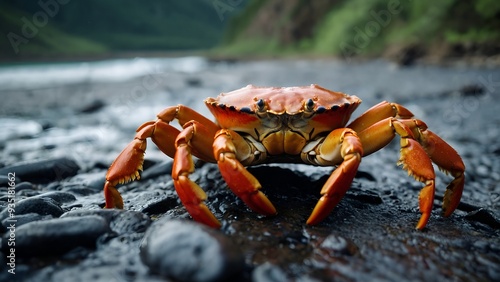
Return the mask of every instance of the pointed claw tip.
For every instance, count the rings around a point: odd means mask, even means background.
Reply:
[[[316,220],[311,218],[310,216],[306,222],[307,225],[312,226],[316,225],[320,222]]]
[[[452,214],[454,210],[453,209],[449,209],[444,207],[442,211],[442,215],[445,217],[448,217],[452,215],[450,214]]]
[[[423,230],[425,228],[428,221],[430,217],[430,213],[423,213],[417,225],[416,224],[416,229],[419,230]]]

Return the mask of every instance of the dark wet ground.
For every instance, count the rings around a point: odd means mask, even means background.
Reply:
[[[147,74],[118,81],[89,79],[85,81],[10,85],[1,89],[0,125],[2,154],[0,162],[0,217],[3,232],[0,281],[162,281],[166,280],[213,281],[237,279],[249,281],[500,281],[500,161],[500,118],[499,114],[500,68],[483,68],[418,66],[409,68],[399,68],[382,61],[348,64],[332,61],[262,61],[258,62],[203,62],[195,68],[166,68],[161,64],[152,64]],[[102,210],[104,203],[102,188],[107,167],[133,136],[135,128],[165,107],[182,103],[209,115],[202,102],[204,98],[252,84],[277,86],[307,85],[312,83],[358,96],[364,101],[353,117],[380,101],[387,100],[404,104],[454,147],[463,157],[466,167],[466,185],[461,204],[451,217],[443,218],[440,213],[444,188],[452,178],[437,171],[437,194],[432,216],[423,232],[414,229],[420,215],[418,211],[418,192],[423,185],[409,177],[395,164],[398,158],[398,141],[364,159],[355,180],[346,196],[324,222],[314,227],[306,226],[305,222],[319,197],[319,191],[333,168],[320,168],[301,165],[263,165],[248,169],[262,182],[263,191],[276,206],[279,215],[267,218],[252,212],[227,189],[215,165],[200,163],[192,177],[208,194],[207,204],[224,225],[220,230],[210,230],[192,221],[176,196],[170,175],[171,161],[151,144],[148,149],[142,180],[119,187],[124,198],[126,211]],[[9,188],[9,173],[15,173],[15,210],[11,217],[7,206],[14,190]],[[13,267],[11,253],[15,254],[15,275],[8,272]],[[8,245],[15,236],[15,251]]]

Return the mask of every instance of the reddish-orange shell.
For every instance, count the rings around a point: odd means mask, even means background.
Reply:
[[[270,114],[279,115],[287,114],[292,115],[303,113],[307,107],[306,105],[311,99],[313,107],[308,110],[317,114],[313,119],[320,123],[330,123],[329,129],[338,127],[344,125],[348,120],[353,112],[362,101],[356,96],[351,96],[340,92],[336,92],[326,89],[314,84],[309,86],[289,87],[258,87],[250,85],[240,89],[226,93],[221,93],[217,98],[206,98],[205,103],[215,117],[221,127],[234,129],[248,127],[260,127],[259,117],[254,113],[258,111],[259,100],[262,100],[266,106],[265,111]]]
[[[309,86],[291,87],[258,87],[250,85],[240,89],[226,93],[222,93],[216,98],[206,98],[207,105],[217,106],[224,105],[228,107],[233,106],[238,110],[242,108],[247,107],[254,111],[256,110],[256,103],[259,99],[263,99],[269,107],[268,112],[276,114],[281,114],[286,113],[292,115],[304,111],[304,104],[308,99],[312,99],[315,103],[315,110],[319,107],[323,107],[327,109],[337,106],[341,107],[347,104],[358,104],[362,101],[358,97],[345,94],[340,92],[336,92],[326,89],[314,84]]]

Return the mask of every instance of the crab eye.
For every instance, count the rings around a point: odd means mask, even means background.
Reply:
[[[257,107],[258,107],[258,111],[264,111],[265,109],[265,103],[263,99],[259,99],[256,103]]]
[[[314,105],[314,101],[312,99],[308,99],[305,104],[306,108],[306,110],[311,111],[313,110]]]

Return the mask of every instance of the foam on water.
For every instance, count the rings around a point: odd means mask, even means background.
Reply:
[[[119,59],[91,62],[52,63],[44,64],[32,64],[0,67],[0,90],[25,89],[32,89],[78,83],[91,83],[114,82],[126,81],[133,78],[147,75],[153,73],[158,73],[170,71],[176,72],[193,73],[203,70],[207,67],[207,62],[203,57],[191,57],[169,58],[149,58]]]

